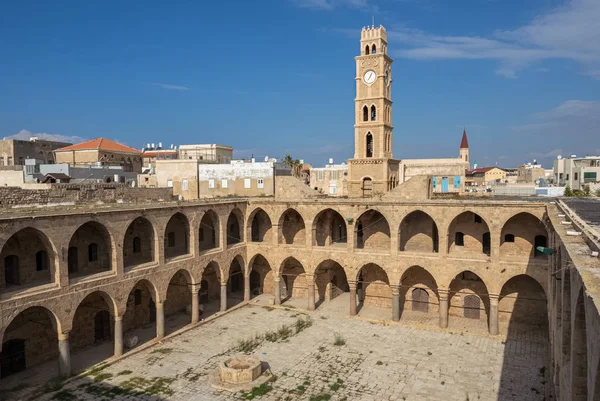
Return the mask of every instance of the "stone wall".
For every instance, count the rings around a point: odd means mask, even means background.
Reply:
[[[15,187],[0,187],[0,207],[4,208],[65,203],[71,203],[80,204],[101,202],[106,203],[141,203],[173,200],[172,188],[133,188],[125,185],[113,184],[54,184],[51,189],[32,190]]]

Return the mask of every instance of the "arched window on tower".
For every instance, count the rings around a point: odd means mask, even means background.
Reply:
[[[370,53],[368,44],[365,48],[365,55],[369,55]]]
[[[373,137],[371,133],[369,132],[366,137],[366,157],[371,158],[369,157],[373,157]]]
[[[372,105],[371,108],[371,121],[376,121],[376,109],[375,105]]]
[[[376,46],[374,43],[372,46],[372,54],[376,54]]]
[[[365,105],[363,108],[363,121],[368,121],[368,107]]]

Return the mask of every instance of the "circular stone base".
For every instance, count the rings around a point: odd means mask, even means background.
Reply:
[[[220,390],[224,390],[232,392],[249,391],[253,389],[251,388],[257,387],[264,383],[268,382],[273,376],[268,370],[264,372],[257,378],[253,382],[235,384],[222,382],[220,378],[220,373],[218,369],[212,372],[209,376],[209,382],[212,387]]]

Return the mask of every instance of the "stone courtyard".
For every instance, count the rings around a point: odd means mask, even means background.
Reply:
[[[292,306],[294,300],[277,308],[267,305],[267,297],[261,297],[252,304],[241,307],[107,366],[89,370],[87,375],[74,378],[57,391],[36,396],[43,400],[234,400],[247,399],[270,400],[495,400],[546,400],[546,386],[550,386],[546,378],[548,347],[543,334],[508,340],[504,337],[459,331],[424,328],[413,323],[389,324],[363,318],[349,318],[346,312],[349,298],[345,294],[325,304],[314,313]],[[268,364],[272,378],[266,385],[253,391],[232,393],[211,388],[208,378],[221,361],[239,353],[240,340],[251,340],[255,335],[278,331],[284,324],[291,328],[289,333],[275,342],[264,340],[253,345],[248,341],[242,346]],[[298,332],[295,326],[299,320],[313,322]],[[377,315],[377,309],[373,308],[369,315]]]

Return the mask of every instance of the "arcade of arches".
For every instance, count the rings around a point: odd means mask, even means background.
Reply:
[[[145,215],[124,216],[113,221],[64,216],[65,228],[60,234],[40,220],[6,230],[1,239],[0,302],[15,311],[1,314],[1,374],[3,378],[56,359],[62,376],[72,373],[70,356],[104,344],[105,357],[120,356],[139,343],[159,339],[183,327],[197,324],[206,317],[263,294],[272,298],[275,305],[301,300],[310,312],[338,298],[348,302],[348,315],[363,315],[373,308],[389,309],[389,320],[403,321],[418,315],[435,322],[441,328],[452,328],[459,319],[469,319],[493,335],[511,333],[511,327],[532,327],[546,332],[560,322],[560,337],[550,339],[561,344],[551,352],[563,367],[566,359],[579,361],[570,375],[555,368],[555,382],[568,382],[576,394],[589,392],[588,365],[594,362],[585,346],[590,342],[586,311],[595,306],[586,296],[572,298],[570,286],[576,281],[561,271],[562,281],[548,288],[548,272],[567,265],[567,252],[544,205],[508,208],[502,215],[485,208],[468,210],[464,207],[434,206],[419,208],[358,204],[287,204],[274,208],[267,201],[251,209],[239,202],[229,201],[196,210],[147,210]],[[31,299],[26,304],[8,303],[16,296]],[[556,248],[557,252],[549,257],[538,249]],[[60,289],[61,293],[45,303],[46,298]],[[121,284],[111,286],[117,276]]]

